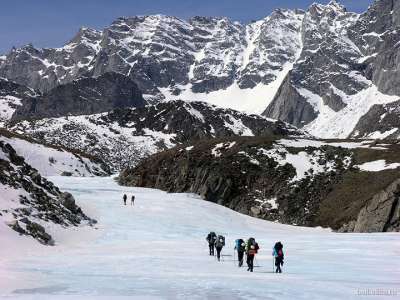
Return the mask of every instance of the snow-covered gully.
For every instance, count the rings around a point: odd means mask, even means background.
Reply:
[[[363,299],[359,294],[377,291],[388,291],[400,295],[400,237],[397,233],[374,234],[337,234],[325,229],[302,228],[272,223],[248,217],[188,194],[168,194],[157,190],[120,187],[110,178],[77,178],[54,177],[50,179],[62,188],[73,193],[78,203],[89,216],[98,219],[97,230],[89,227],[61,230],[55,227],[51,233],[57,242],[55,247],[43,247],[30,238],[17,236],[4,225],[0,224],[0,298],[9,299],[268,299]],[[233,245],[236,238],[247,238],[254,235],[261,248],[256,260],[255,273],[250,273],[235,266],[233,260]],[[205,236],[211,230],[226,236],[227,245],[223,251],[223,260],[219,263],[209,256]],[[283,274],[272,274],[271,248],[278,239],[284,243],[286,257]],[[134,207],[122,205],[121,197],[123,193],[136,194],[136,202]]]

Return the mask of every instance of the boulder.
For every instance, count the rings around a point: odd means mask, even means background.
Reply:
[[[79,209],[75,202],[75,200],[71,193],[65,192],[60,195],[60,199],[63,206],[69,210],[74,213],[78,213],[79,211]]]
[[[54,245],[54,242],[51,236],[45,231],[44,227],[37,223],[33,222],[29,222],[26,226],[26,229],[29,234],[40,242],[46,245]]]

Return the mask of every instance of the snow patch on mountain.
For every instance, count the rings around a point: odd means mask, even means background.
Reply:
[[[356,165],[355,167],[357,167],[362,171],[373,172],[377,172],[385,170],[394,169],[396,169],[400,167],[400,163],[388,163],[384,160],[376,160],[378,161],[367,162],[360,165]]]
[[[62,149],[58,149],[47,147],[43,145],[17,138],[8,138],[0,136],[0,140],[1,140],[9,144],[16,150],[17,154],[25,158],[25,161],[33,167],[38,170],[41,175],[46,176],[64,175],[67,174],[71,176],[83,176],[106,175],[106,174],[99,164],[94,163],[89,159],[66,151]]]
[[[344,94],[343,100],[346,105],[344,108],[337,112],[336,112],[324,103],[323,99],[318,95],[304,89],[298,89],[299,92],[311,103],[318,115],[316,119],[303,127],[303,129],[312,135],[321,138],[346,138],[352,132],[360,118],[367,113],[374,104],[385,104],[399,100],[399,96],[386,95],[378,91],[377,87],[369,81],[369,87],[354,95],[350,95]]]
[[[393,128],[383,132],[379,131],[376,131],[369,134],[364,137],[364,138],[375,139],[384,139],[392,135],[398,131],[399,131],[399,128]]]
[[[223,89],[206,93],[196,93],[192,91],[192,85],[190,84],[183,86],[176,86],[183,91],[178,95],[174,95],[169,88],[159,88],[164,96],[166,101],[176,100],[195,101],[200,101],[212,104],[222,108],[231,108],[245,113],[254,114],[261,114],[272,100],[288,73],[293,68],[293,63],[288,63],[283,66],[281,71],[277,72],[275,80],[268,84],[259,83],[255,87],[245,89],[240,87],[236,81],[231,85],[225,89]]]
[[[0,127],[3,127],[6,121],[10,120],[12,116],[16,109],[16,106],[18,106],[22,105],[21,99],[17,97],[9,95],[5,95],[7,96],[0,96]]]
[[[328,172],[335,169],[335,161],[329,161],[322,163],[319,162],[324,156],[320,150],[316,149],[311,152],[300,151],[296,154],[290,153],[283,145],[277,144],[271,149],[267,150],[262,148],[258,150],[259,154],[265,155],[273,159],[277,162],[279,166],[283,166],[289,164],[293,166],[296,170],[296,176],[292,178],[291,182],[299,181],[303,179],[309,175],[314,175],[322,173]],[[349,156],[346,160],[349,163],[344,167],[348,167],[351,160]]]

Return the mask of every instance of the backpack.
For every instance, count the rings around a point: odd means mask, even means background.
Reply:
[[[275,251],[277,257],[282,258],[284,257],[283,248],[283,246],[281,242],[277,242],[274,247]]]
[[[258,252],[259,248],[258,244],[255,240],[254,238],[249,238],[247,242],[247,251],[251,251],[252,250],[256,253]]]
[[[236,241],[236,245],[235,243],[236,250],[240,252],[244,252],[245,250],[245,244],[243,240],[244,239],[239,239],[237,240]]]
[[[225,237],[221,235],[219,235],[215,243],[216,246],[219,247],[224,247],[225,245]]]
[[[215,232],[210,232],[207,237],[207,241],[211,244],[214,244],[217,237]]]

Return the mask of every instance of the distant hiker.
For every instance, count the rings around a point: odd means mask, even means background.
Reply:
[[[134,205],[135,197],[133,194],[131,197],[131,206],[133,206]]]
[[[277,242],[273,248],[273,252],[272,255],[274,256],[276,269],[276,273],[282,273],[281,266],[281,265],[283,266],[284,255],[283,250],[283,246],[281,242]]]
[[[233,248],[237,251],[238,257],[238,266],[242,268],[244,255],[246,248],[246,247],[245,243],[243,239],[237,239],[235,242],[235,248]]]
[[[216,240],[215,242],[215,246],[217,253],[217,258],[219,262],[220,260],[222,248],[225,246],[225,237],[221,235],[219,235]]]
[[[206,239],[209,245],[209,254],[210,256],[214,256],[214,249],[216,238],[217,240],[217,234],[216,236],[215,232],[211,232],[207,235]]]
[[[256,242],[254,238],[249,238],[246,244],[247,263],[248,267],[247,271],[253,272],[254,264],[254,259],[256,254],[258,253],[259,247],[258,243]]]
[[[127,197],[126,193],[125,195],[124,193],[123,198],[124,205],[126,205]]]

